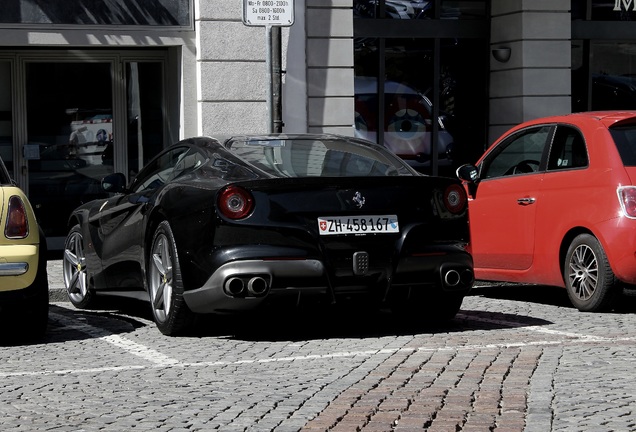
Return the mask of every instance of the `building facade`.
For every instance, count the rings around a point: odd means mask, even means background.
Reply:
[[[281,5],[293,5],[294,24],[280,27],[245,25],[245,0],[56,0],[52,1],[4,0],[0,20],[0,154],[18,184],[27,191],[52,248],[61,248],[69,212],[80,203],[101,196],[99,181],[104,174],[117,171],[131,177],[162,148],[187,136],[271,132],[330,132],[363,137],[384,144],[425,173],[451,175],[458,164],[475,160],[498,135],[521,121],[545,115],[593,109],[636,109],[636,0],[282,0]],[[272,52],[280,56],[281,74],[272,73]],[[272,129],[272,116],[280,109],[280,122]]]

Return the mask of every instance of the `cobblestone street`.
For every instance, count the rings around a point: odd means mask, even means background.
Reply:
[[[119,309],[81,311],[62,301],[52,302],[49,330],[45,343],[2,348],[1,359],[0,426],[3,431],[110,431],[133,430],[183,431],[418,431],[636,431],[636,384],[629,378],[636,352],[636,320],[634,298],[628,298],[620,311],[602,314],[583,314],[569,306],[564,291],[541,287],[505,286],[496,288],[478,288],[464,301],[461,312],[452,323],[433,327],[414,326],[397,320],[389,313],[366,315],[351,313],[262,318],[258,320],[201,320],[205,327],[193,335],[171,338],[162,335],[150,320],[146,305],[134,303]],[[52,281],[52,296],[59,282]]]

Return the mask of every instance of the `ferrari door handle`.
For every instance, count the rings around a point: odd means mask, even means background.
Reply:
[[[517,200],[518,204],[523,205],[528,205],[532,204],[537,200],[534,198],[530,197],[526,197],[524,198],[520,198]]]

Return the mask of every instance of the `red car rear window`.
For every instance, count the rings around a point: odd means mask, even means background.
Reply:
[[[609,130],[613,138],[623,162],[624,166],[636,166],[636,125],[628,125],[624,126],[614,127]]]

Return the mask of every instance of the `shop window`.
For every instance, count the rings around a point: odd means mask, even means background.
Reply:
[[[354,20],[355,118],[356,135],[384,145],[421,172],[453,176],[455,168],[461,163],[475,162],[484,150],[487,124],[488,40],[487,26],[445,26],[450,19],[473,19],[475,24],[486,15],[486,3],[482,1],[374,1],[356,0],[354,4],[355,15],[360,18],[380,18],[357,28]],[[411,21],[408,26],[393,25],[387,30],[386,19],[418,19],[417,24]]]
[[[482,19],[486,17],[486,2],[482,0],[432,0],[428,1],[390,0],[354,0],[354,16],[361,18],[381,18],[404,19]]]
[[[163,86],[163,62],[126,62],[126,93],[127,115],[127,160],[128,166],[127,173],[130,178],[134,177],[144,165],[164,148]]]
[[[634,24],[629,21],[636,21],[636,0],[572,0],[571,6],[572,20],[572,111],[623,109],[636,109],[636,39],[633,28]]]
[[[573,41],[573,59],[577,59],[572,69],[572,103],[574,112],[590,110],[636,109],[636,41]]]
[[[11,63],[8,61],[0,61],[0,156],[13,178],[13,134],[12,127],[13,123],[12,118],[11,76]]]
[[[113,143],[113,122],[111,72],[111,64],[107,62],[84,63],[66,62],[28,62],[26,68],[27,96],[26,100],[28,144],[23,147],[28,164],[29,180],[29,198],[46,236],[65,236],[67,219],[72,210],[80,204],[106,195],[100,189],[101,178],[112,172],[112,165],[107,164],[104,156]]]
[[[191,27],[190,0],[122,0],[96,1],[72,0],[44,1],[22,0],[9,0],[7,5],[5,0],[0,11],[0,23],[47,25],[45,24],[98,25],[172,26]]]

